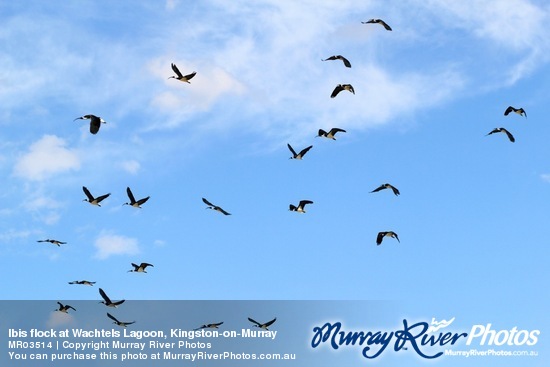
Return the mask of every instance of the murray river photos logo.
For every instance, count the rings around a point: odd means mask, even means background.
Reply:
[[[468,332],[454,332],[441,330],[452,324],[455,318],[438,321],[433,317],[431,323],[422,321],[411,324],[404,318],[403,323],[403,328],[392,331],[346,331],[341,322],[327,323],[313,328],[313,337],[311,341],[311,347],[316,348],[326,343],[335,350],[345,347],[360,347],[363,358],[372,359],[377,358],[389,347],[396,351],[413,349],[422,358],[431,359],[440,357],[445,353],[441,349],[464,343],[468,347],[487,346],[533,346],[537,344],[540,330],[520,330],[516,327],[509,329],[496,330],[491,323],[483,325],[473,325]]]

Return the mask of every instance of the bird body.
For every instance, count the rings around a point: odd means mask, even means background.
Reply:
[[[346,132],[346,130],[339,128],[333,128],[326,132],[325,130],[321,129],[318,130],[318,134],[317,137],[324,137],[329,139],[336,140],[335,137],[336,133],[341,132]]]
[[[69,305],[64,305],[60,302],[57,302],[59,306],[59,308],[55,310],[57,311],[65,313],[68,313],[68,310],[71,309],[75,311],[77,310],[73,307]]]
[[[392,31],[392,29],[386,22],[381,19],[371,19],[365,22],[360,22],[363,24],[379,24],[383,26],[387,31]]]
[[[126,191],[130,201],[122,205],[128,205],[137,208],[141,208],[141,205],[148,201],[148,200],[150,197],[148,196],[139,200],[136,201],[134,196],[130,188],[131,187],[127,187]]]
[[[500,127],[501,128],[496,128],[494,129],[485,136],[490,135],[496,133],[505,133],[510,141],[513,142],[515,142],[515,138],[514,137],[509,131],[504,128]]]
[[[346,90],[352,93],[353,94],[355,94],[353,86],[350,84],[338,84],[333,91],[331,95],[331,98],[335,98],[341,91]]]
[[[513,112],[521,116],[527,117],[526,114],[525,110],[522,108],[517,109],[511,106],[510,106],[505,110],[504,115],[504,116],[508,116],[511,112]]]
[[[276,320],[276,318],[272,319],[272,320],[262,324],[249,317],[248,316],[248,320],[256,325],[253,326],[261,329],[268,330],[269,330],[268,327],[273,324]]]
[[[90,121],[90,133],[95,135],[96,134],[97,134],[101,126],[101,123],[105,123],[107,122],[100,117],[90,114],[89,115],[85,115],[81,117],[79,117],[72,121],[75,121],[79,119],[84,119],[82,120],[89,119]]]
[[[351,64],[348,59],[347,59],[341,55],[334,55],[322,61],[324,61],[341,60],[347,68],[351,68]]]
[[[172,69],[177,76],[172,76],[167,79],[173,78],[183,82],[186,82],[190,84],[189,80],[193,78],[196,74],[196,72],[195,71],[187,75],[184,75],[182,74],[174,63],[171,64]]]
[[[113,316],[111,314],[107,313],[107,316],[111,319],[112,319],[114,324],[115,324],[122,327],[127,327],[127,326],[132,324],[136,322],[135,321],[129,322],[122,322],[117,319]]]
[[[209,209],[217,211],[225,215],[232,215],[220,207],[213,204],[208,201],[207,199],[203,198],[202,197],[202,201],[207,205],[207,208],[205,209]]]
[[[289,158],[292,159],[302,160],[303,156],[312,148],[312,145],[309,146],[303,149],[298,153],[295,152],[295,151],[290,144],[286,144],[293,155],[293,156]]]
[[[130,272],[140,272],[147,273],[145,269],[149,266],[151,267],[155,267],[151,264],[142,262],[140,265],[134,264],[136,263],[131,263],[131,264],[134,268],[134,269],[127,271]]]
[[[373,193],[386,189],[391,189],[396,196],[400,195],[400,194],[399,190],[395,187],[388,183],[387,183],[380,185],[380,186],[372,191],[370,192]]]
[[[397,239],[398,242],[400,242],[398,236],[395,232],[391,231],[386,231],[384,232],[380,232],[378,233],[376,241],[377,245],[381,245],[384,238],[385,237],[389,237]]]
[[[93,286],[96,282],[93,282],[85,280],[80,280],[82,281],[73,281],[68,283],[68,284],[72,284],[83,285]]]
[[[110,299],[102,289],[103,288],[99,288],[99,292],[101,296],[103,299],[103,301],[100,301],[101,304],[102,302],[105,306],[115,308],[121,304],[125,302],[125,300],[121,300],[116,302],[112,302]]]
[[[45,240],[37,240],[37,242],[48,242],[58,246],[59,248],[61,244],[66,244],[66,242],[64,242],[52,239],[47,239]]]
[[[301,213],[306,213],[305,209],[305,205],[309,204],[313,204],[313,201],[307,200],[301,200],[298,205],[299,206],[295,206],[292,204],[289,205],[289,210]]]
[[[93,205],[100,206],[101,206],[100,203],[102,201],[106,198],[110,196],[110,193],[96,197],[93,196],[88,189],[84,186],[82,188],[84,192],[87,197],[87,199],[82,200],[85,201],[86,201]]]

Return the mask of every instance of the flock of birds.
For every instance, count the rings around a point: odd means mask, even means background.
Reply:
[[[101,125],[107,123],[104,119],[96,115],[88,114],[73,120],[89,120],[89,132],[94,135],[99,132]],[[90,205],[101,206],[101,202],[109,197],[110,193],[94,196],[87,187],[83,185],[82,189],[86,197],[83,201],[87,201]],[[123,204],[136,208],[140,208],[151,198],[149,196],[136,200],[131,188],[127,187],[126,191],[129,201]],[[191,84],[190,80],[198,73],[194,72],[185,75],[181,73],[176,64],[172,63],[171,68],[175,75],[168,78]],[[327,131],[319,129],[316,136],[334,140],[337,133],[347,133],[344,129],[334,127]],[[297,152],[290,144],[286,144],[292,155],[289,159],[302,160],[314,145],[310,145]],[[99,287],[99,293],[102,299],[101,303],[110,308],[115,308],[123,304],[125,300],[112,302],[103,289]],[[376,244],[380,246],[385,238],[392,238],[400,242],[398,235],[395,231],[379,231],[376,237]],[[355,90],[351,84],[338,84],[329,96],[334,99],[340,92],[345,91],[355,94]],[[310,200],[302,200],[296,205],[290,204],[288,210],[299,213],[306,213],[305,207],[314,203]],[[138,263],[131,263],[132,268],[127,272],[147,273],[146,269],[155,265],[145,262]],[[391,190],[395,196],[400,196],[400,191],[395,187],[387,182],[373,189],[370,193],[375,193],[385,190]],[[201,198],[207,209],[211,209],[225,215],[232,215],[228,211],[204,198]],[[341,55],[333,55],[321,61],[341,61],[346,68],[351,68],[351,62],[345,57]],[[505,133],[511,142],[516,142],[514,137],[505,127],[498,127],[486,134]],[[275,318],[265,323],[260,323],[251,318],[247,318],[256,327],[267,330],[276,320]],[[503,114],[507,117],[511,112],[526,117],[525,109],[509,106]],[[381,19],[370,19],[362,24],[378,24],[382,26],[388,31],[392,31],[391,27]],[[128,322],[119,321],[113,314],[107,313],[107,317],[112,320],[114,324],[124,327],[132,324],[136,321]],[[75,307],[57,302],[59,307],[55,311],[67,313],[71,310],[76,311]],[[96,282],[85,280],[77,280],[67,283],[73,285],[80,285],[93,286]],[[207,328],[217,329],[223,322],[204,324],[195,330]],[[51,239],[37,240],[37,242],[47,242],[59,246],[66,244],[67,242]]]

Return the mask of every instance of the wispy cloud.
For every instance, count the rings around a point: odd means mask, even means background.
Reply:
[[[101,260],[106,259],[114,255],[125,255],[123,254],[134,255],[140,253],[140,251],[137,239],[113,234],[103,231],[96,240],[94,244],[96,251],[95,257]]]
[[[141,167],[139,162],[135,160],[126,160],[120,163],[123,170],[133,175],[137,174],[139,172],[140,168]]]

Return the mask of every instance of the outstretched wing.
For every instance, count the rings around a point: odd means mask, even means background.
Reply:
[[[213,207],[216,205],[214,205],[207,200],[208,199],[202,198],[202,200],[205,204],[209,206]]]
[[[131,203],[132,204],[136,202],[136,201],[132,192],[130,188],[131,187],[127,187],[126,191],[128,196]]]
[[[290,144],[287,144],[287,146],[295,158],[297,155],[297,154]]]
[[[109,313],[107,313],[107,316],[118,324],[120,323],[118,319],[117,319],[112,315]]]
[[[175,73],[176,73],[179,78],[182,78],[183,76],[182,74],[174,63],[171,64],[172,69],[174,72]]]
[[[299,155],[303,157],[312,147],[312,146],[312,145],[305,148],[300,151]]]
[[[103,195],[96,198],[96,200],[98,203],[102,201],[106,198],[110,196],[111,194],[109,193],[104,195]]]
[[[82,188],[85,194],[90,202],[94,200],[94,198],[88,189],[84,186]]]
[[[257,325],[258,327],[262,325],[261,324],[253,319],[249,317],[248,316],[248,320],[253,323]]]
[[[335,98],[338,94],[338,93],[344,89],[342,85],[341,86],[340,84],[336,86],[331,95],[331,98]]]
[[[107,304],[108,303],[112,303],[108,296],[106,294],[102,289],[103,288],[99,288],[99,292],[101,296]]]

